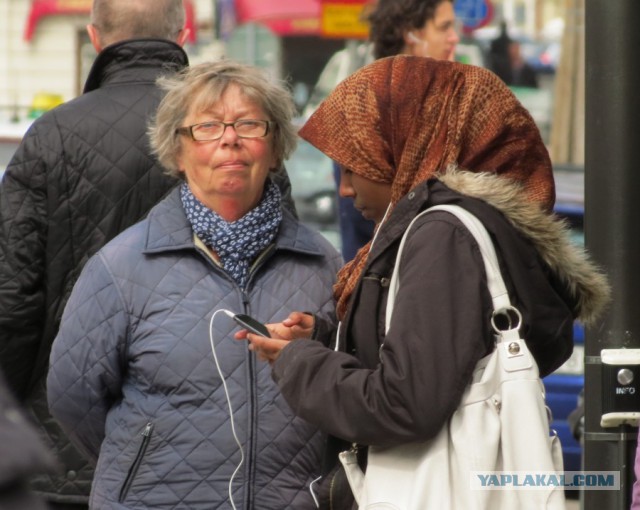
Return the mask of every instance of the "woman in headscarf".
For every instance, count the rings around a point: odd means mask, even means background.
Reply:
[[[495,344],[491,324],[492,302],[478,245],[459,220],[443,210],[420,217],[412,227],[403,251],[398,290],[390,326],[385,335],[385,313],[389,282],[401,237],[416,214],[436,204],[457,204],[475,215],[485,225],[494,243],[511,302],[523,315],[521,332],[543,376],[558,368],[572,353],[572,327],[574,319],[593,321],[608,299],[607,280],[590,263],[584,253],[570,244],[567,227],[553,216],[554,189],[551,165],[546,149],[530,115],[495,75],[481,68],[423,58],[397,56],[375,61],[340,84],[304,126],[299,134],[342,166],[341,194],[352,197],[357,208],[377,223],[376,235],[340,273],[334,290],[340,324],[336,352],[315,341],[288,341],[298,338],[320,339],[331,332],[322,321],[295,311],[286,322],[269,326],[274,340],[248,334],[253,349],[272,362],[273,376],[295,412],[346,443],[336,445],[330,458],[350,444],[386,446],[425,441],[435,437],[457,408],[477,362],[493,350]]]

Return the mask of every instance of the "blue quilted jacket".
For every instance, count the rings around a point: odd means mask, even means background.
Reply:
[[[315,509],[309,486],[318,475],[325,438],[312,426],[294,415],[272,380],[269,365],[256,359],[245,343],[232,338],[238,327],[222,310],[247,313],[264,322],[281,321],[293,310],[311,310],[333,321],[332,285],[341,261],[340,255],[321,235],[304,227],[286,211],[276,242],[254,263],[247,288],[241,289],[195,242],[176,190],[151,210],[147,219],[131,227],[101,249],[86,265],[65,308],[60,330],[54,342],[47,384],[50,410],[74,443],[97,461],[90,506],[97,509],[201,509],[232,508],[229,492],[237,509]]]

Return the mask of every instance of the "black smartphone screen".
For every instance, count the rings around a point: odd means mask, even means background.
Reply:
[[[244,314],[234,314],[233,319],[242,327],[253,333],[266,337],[270,337],[269,332],[265,325],[253,318],[248,315]]]

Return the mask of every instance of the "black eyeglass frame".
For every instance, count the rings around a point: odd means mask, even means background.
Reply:
[[[233,122],[213,121],[209,121],[187,126],[176,128],[175,134],[189,135],[194,141],[217,141],[223,137],[227,127],[233,127],[236,134],[239,138],[253,139],[266,137],[271,131],[272,127],[275,123],[274,121],[259,119],[239,119]],[[224,127],[219,137],[215,138],[199,139],[196,138],[193,133],[193,129],[204,124],[216,124],[221,125]],[[263,135],[253,136],[244,136],[239,134],[235,125],[244,122],[255,122],[264,123],[265,129]]]

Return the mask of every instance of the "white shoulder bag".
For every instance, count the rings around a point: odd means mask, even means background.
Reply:
[[[437,210],[444,210],[458,217],[474,236],[481,249],[494,309],[492,320],[496,341],[496,350],[478,362],[472,380],[455,412],[436,437],[429,441],[386,448],[370,446],[366,474],[359,468],[354,450],[343,452],[339,456],[360,509],[393,510],[513,510],[565,509],[564,489],[557,483],[564,471],[559,437],[550,434],[549,414],[537,365],[519,332],[521,314],[511,305],[500,271],[493,244],[485,228],[475,216],[459,206],[442,205],[432,207],[421,214]],[[407,234],[419,214],[407,228],[400,245],[390,286],[387,305],[386,326],[388,330],[398,287],[399,262]],[[517,318],[518,322],[505,331],[498,328],[494,319],[498,316]]]

